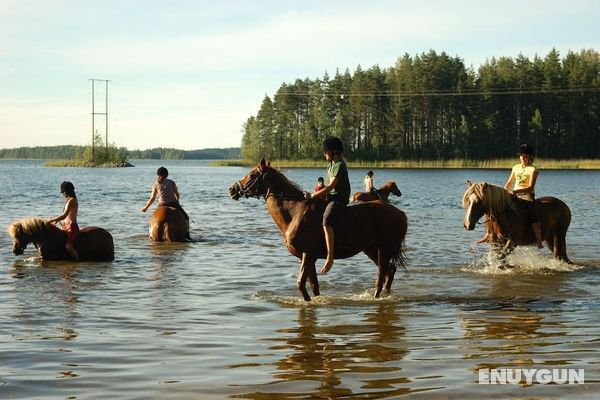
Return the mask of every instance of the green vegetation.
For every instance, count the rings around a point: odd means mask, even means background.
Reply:
[[[375,66],[365,71],[359,65],[353,74],[337,72],[333,80],[326,74],[321,80],[299,79],[292,84],[283,84],[272,98],[266,95],[257,113],[246,120],[241,147],[242,159],[257,160],[263,156],[275,160],[321,159],[320,144],[327,135],[339,136],[345,144],[347,160],[362,160],[369,162],[392,160],[471,160],[516,159],[516,152],[521,142],[535,146],[539,158],[564,160],[599,157],[600,148],[600,54],[593,50],[584,50],[578,53],[570,52],[562,59],[554,49],[543,58],[536,56],[531,60],[524,56],[492,58],[476,70],[465,67],[462,59],[433,51],[412,57],[406,54],[392,67],[385,69]],[[429,165],[437,166],[439,161],[432,161]],[[472,161],[458,161],[460,165]]]
[[[402,160],[370,161],[347,161],[348,168],[457,168],[510,169],[517,161],[516,157],[509,159],[479,160],[451,159],[447,160]],[[536,159],[535,165],[542,169],[600,169],[600,159],[580,159],[568,160]],[[270,161],[274,166],[280,168],[325,168],[326,162],[323,160],[307,160],[282,160]],[[253,167],[258,161],[243,160],[222,160],[212,162],[211,165],[218,166],[236,166]]]
[[[54,166],[86,166],[95,165],[91,161],[91,146],[79,146],[65,145],[67,146],[29,147],[24,147],[9,149],[0,149],[0,159],[33,159],[54,160],[46,164]],[[167,148],[157,148],[146,150],[128,150],[124,147],[116,148],[113,144],[109,149],[108,161],[113,162],[121,162],[130,159],[158,159],[162,160],[203,159],[231,159],[240,157],[240,148],[235,148],[188,150],[190,151]],[[96,161],[99,165],[106,161],[106,150],[104,146],[95,146]]]

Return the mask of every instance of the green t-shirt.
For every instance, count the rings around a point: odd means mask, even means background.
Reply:
[[[339,197],[348,203],[350,197],[350,193],[351,189],[348,174],[348,170],[345,161],[341,160],[337,162],[329,162],[327,170],[328,182],[330,182],[334,177],[338,177],[338,182],[335,188],[332,189],[329,193],[329,195]]]

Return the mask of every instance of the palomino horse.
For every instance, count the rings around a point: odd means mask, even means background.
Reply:
[[[182,212],[176,208],[165,206],[158,206],[150,218],[149,234],[151,239],[155,241],[178,242],[186,242],[185,236],[188,230],[187,222]]]
[[[525,204],[515,196],[511,194],[502,187],[485,183],[473,183],[467,181],[468,187],[462,198],[462,205],[466,210],[463,223],[466,230],[473,230],[478,220],[485,214],[487,218],[485,224],[487,232],[485,241],[490,242],[500,256],[500,260],[504,263],[506,256],[518,245],[524,245],[535,244],[535,237],[530,223],[527,222]],[[563,201],[553,197],[542,197],[535,200],[541,228],[542,240],[547,242],[548,247],[556,258],[570,263],[566,250],[566,235],[571,219],[571,211]]]
[[[297,286],[306,301],[311,300],[305,286],[308,279],[315,297],[319,295],[319,287],[315,265],[316,260],[326,258],[327,253],[322,225],[322,218],[326,203],[319,199],[305,201],[303,192],[280,172],[270,166],[263,160],[248,174],[229,188],[230,197],[236,201],[241,197],[264,197],[269,212],[284,238],[288,251],[302,260],[297,282]],[[348,258],[362,251],[378,266],[375,297],[379,297],[385,284],[385,290],[389,292],[398,266],[405,269],[406,261],[404,254],[403,244],[407,229],[407,221],[404,212],[391,205],[380,202],[369,202],[347,207],[334,227],[335,237],[335,248],[334,259]]]
[[[72,258],[65,249],[67,236],[66,232],[52,224],[48,223],[41,219],[35,218],[28,218],[12,223],[8,228],[9,235],[14,239],[13,248],[14,255],[21,255],[29,243],[33,243],[36,247],[40,256],[45,260],[68,260]],[[99,227],[87,227],[80,230],[75,240],[74,246],[77,251],[81,261],[110,261],[114,260],[114,249],[113,238],[109,232]]]
[[[382,187],[377,189],[378,194],[371,192],[357,192],[352,195],[351,200],[352,202],[359,201],[363,201],[363,202],[376,200],[380,200],[386,202],[390,194],[391,193],[397,196],[401,196],[402,194],[394,181],[387,181]]]

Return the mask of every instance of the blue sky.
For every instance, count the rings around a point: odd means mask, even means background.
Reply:
[[[239,146],[244,122],[257,112],[265,95],[271,96],[283,83],[305,78],[316,79],[348,68],[352,73],[360,63],[364,70],[377,64],[382,68],[389,68],[405,53],[414,55],[433,50],[462,58],[467,66],[477,67],[491,57],[525,55],[529,57],[544,56],[554,47],[564,56],[568,50],[594,49],[600,51],[600,3],[594,0],[548,1],[423,1],[281,0],[277,1],[107,0],[0,0],[0,148],[44,145],[89,144],[91,137],[91,78],[109,79],[109,141],[131,149],[162,147],[189,149]],[[96,92],[97,112],[103,112],[104,92],[102,85]],[[103,135],[104,120],[98,118],[96,123]]]

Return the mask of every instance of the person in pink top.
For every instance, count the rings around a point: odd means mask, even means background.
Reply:
[[[77,223],[78,203],[75,192],[74,186],[71,182],[65,181],[60,184],[60,190],[65,198],[65,206],[62,214],[56,217],[46,220],[47,223],[55,223],[61,221],[63,221],[62,229],[67,233],[67,239],[65,247],[66,251],[70,254],[73,260],[79,260],[79,256],[77,251],[74,247],[75,240],[79,231],[79,227]]]
[[[174,181],[168,178],[168,172],[167,168],[161,166],[157,171],[157,178],[152,187],[151,196],[141,211],[144,212],[150,207],[157,197],[159,197],[158,206],[166,206],[175,208],[182,212],[187,224],[187,232],[185,238],[190,241],[192,241],[189,232],[189,217],[180,204],[179,201],[180,196],[176,185]]]

